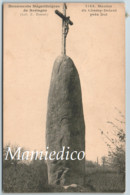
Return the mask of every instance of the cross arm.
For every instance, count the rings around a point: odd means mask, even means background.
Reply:
[[[57,10],[55,10],[55,13],[65,21],[69,23],[71,25],[73,25],[73,23],[69,18],[71,17],[67,17],[62,14],[62,13]]]

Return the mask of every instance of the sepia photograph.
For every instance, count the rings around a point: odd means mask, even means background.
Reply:
[[[5,193],[59,192],[112,192],[121,193],[125,192],[126,164],[125,156],[126,152],[125,145],[126,140],[125,123],[125,3],[4,3],[3,6],[3,143],[2,188]]]

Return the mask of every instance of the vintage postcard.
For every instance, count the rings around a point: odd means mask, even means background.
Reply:
[[[3,192],[125,192],[125,7],[124,3],[4,3],[3,6]]]

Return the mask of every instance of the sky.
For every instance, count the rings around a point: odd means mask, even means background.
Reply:
[[[34,4],[36,5],[48,5],[47,11],[45,7],[40,9],[44,11],[36,15],[37,12],[30,12],[28,7],[23,13],[23,8],[11,8],[8,3],[4,5],[4,56],[3,60],[4,64],[4,128],[3,132],[4,140],[4,144],[8,143],[17,144],[31,150],[46,150],[45,136],[46,124],[47,102],[49,88],[53,64],[56,58],[61,52],[61,30],[62,23],[60,18],[54,13],[56,8],[62,12],[62,4],[53,4],[54,6],[58,5],[58,8],[52,7],[47,3],[43,4]],[[67,7],[67,14],[75,24],[69,28],[69,32],[67,36],[67,55],[71,57],[78,71],[81,83],[83,107],[85,123],[86,128],[85,133],[86,155],[88,160],[96,161],[97,157],[100,159],[103,155],[107,155],[107,147],[101,134],[99,129],[111,131],[107,121],[115,121],[115,119],[120,117],[116,107],[124,114],[125,112],[125,31],[124,4],[112,4],[112,10],[117,9],[117,12],[107,12],[107,16],[91,16],[87,6],[96,6],[92,9],[97,9],[97,4],[79,3],[73,4],[68,2]]]

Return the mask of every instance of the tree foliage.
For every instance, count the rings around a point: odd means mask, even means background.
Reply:
[[[100,129],[102,135],[108,148],[108,159],[107,157],[108,164],[116,169],[121,173],[125,174],[125,136],[125,116],[122,114],[123,113],[116,108],[115,108],[118,113],[118,119],[116,118],[115,117],[114,122],[110,121],[107,121],[108,127],[109,125],[109,130],[102,130]]]

